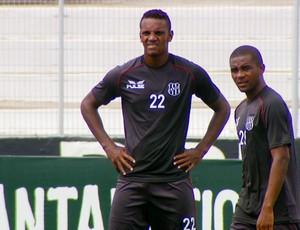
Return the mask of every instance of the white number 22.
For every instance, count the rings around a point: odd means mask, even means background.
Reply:
[[[166,97],[162,94],[157,95],[153,94],[150,95],[150,100],[152,101],[150,105],[151,110],[152,109],[155,109],[160,108],[158,109],[165,108],[164,104],[165,98]]]
[[[184,218],[183,220],[184,226],[184,230],[196,230],[195,223],[195,218],[193,217],[189,218]]]

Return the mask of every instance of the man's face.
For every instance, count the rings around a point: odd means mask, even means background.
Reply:
[[[263,83],[262,75],[264,71],[264,65],[262,64],[260,65],[254,61],[250,54],[248,55],[243,55],[231,58],[230,61],[231,76],[238,88],[241,92],[246,92],[247,96],[256,95],[261,88],[261,87]]]
[[[173,32],[169,30],[168,24],[166,20],[150,18],[146,18],[141,21],[140,35],[140,39],[143,44],[144,48],[144,54],[148,56],[154,56],[152,57],[163,55],[167,53],[168,53],[168,43],[172,40],[173,34]]]

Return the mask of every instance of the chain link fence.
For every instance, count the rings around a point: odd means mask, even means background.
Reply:
[[[236,1],[207,0],[203,1],[165,1],[65,0],[63,8],[63,18],[60,14],[59,0],[0,0],[0,136],[87,136],[91,135],[80,114],[79,106],[82,99],[94,85],[98,83],[107,71],[115,66],[141,54],[143,50],[139,38],[139,21],[144,11],[153,8],[160,8],[166,11],[171,18],[175,35],[170,45],[170,52],[186,57],[205,68],[230,102],[233,109],[244,96],[237,89],[230,76],[228,58],[233,49],[242,44],[254,45],[261,50],[266,66],[265,76],[267,83],[281,94],[291,108],[292,104],[292,55],[293,17],[293,2],[286,0]],[[188,136],[200,138],[203,136],[212,113],[201,101],[194,99]],[[123,136],[123,125],[119,99],[101,110],[106,129],[114,137]],[[232,116],[222,133],[220,138],[236,138],[235,127]],[[63,34],[59,32],[63,27]]]

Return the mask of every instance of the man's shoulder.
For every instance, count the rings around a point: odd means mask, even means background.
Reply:
[[[267,96],[277,97],[281,98],[281,95],[276,91],[272,88],[268,86],[264,86],[266,87],[261,91],[260,95],[261,93],[261,96],[265,96],[269,97]]]
[[[244,99],[241,101],[240,101],[238,105],[237,104],[235,111],[236,109],[236,112],[242,109],[243,111],[244,107],[247,107],[247,98],[246,98]]]
[[[141,66],[142,65],[144,65],[143,58],[143,56],[139,56],[137,57],[136,57],[118,66],[120,68],[123,70],[126,70]]]
[[[169,54],[169,61],[175,66],[180,67],[186,69],[190,71],[196,76],[201,76],[205,75],[206,76],[208,75],[206,71],[198,64],[188,59],[181,56],[176,55],[172,54]]]
[[[186,66],[194,65],[196,64],[191,61],[181,56],[175,55],[170,53],[169,56],[169,61],[173,63],[174,64]]]
[[[263,101],[265,103],[269,104],[280,103],[280,104],[285,101],[284,100],[280,94],[276,91],[268,86],[266,86],[262,91],[259,96]]]

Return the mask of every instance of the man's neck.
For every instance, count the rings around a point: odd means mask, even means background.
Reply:
[[[165,54],[167,55],[159,56],[148,56],[144,55],[144,59],[146,64],[151,67],[153,68],[157,68],[162,66],[167,62],[169,55],[170,54]]]

